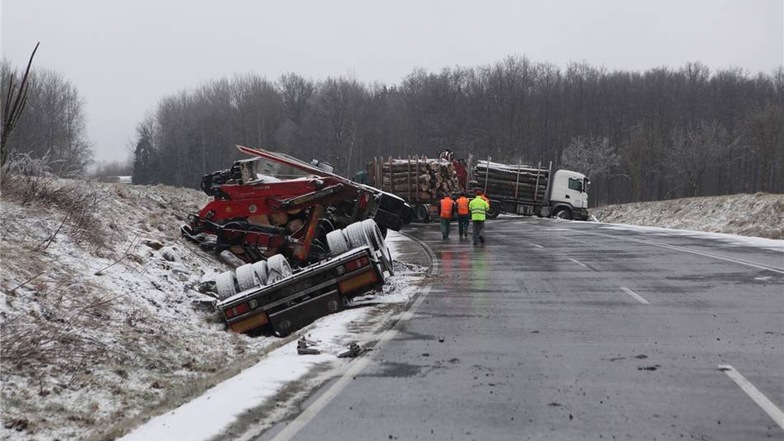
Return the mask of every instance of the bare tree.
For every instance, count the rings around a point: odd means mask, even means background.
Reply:
[[[614,146],[611,145],[608,138],[582,137],[575,137],[571,142],[567,148],[563,150],[562,161],[563,166],[583,173],[593,178],[608,175],[613,168],[619,166],[619,156],[616,152]]]
[[[86,118],[83,111],[83,101],[76,87],[55,71],[44,69],[30,74],[27,79],[25,106],[25,118],[17,120],[14,129],[14,136],[7,140],[6,148],[29,154],[35,158],[49,157],[51,172],[61,176],[74,176],[83,175],[92,161],[92,147],[86,135]]]
[[[684,188],[688,190],[687,196],[701,196],[700,187],[708,171],[720,163],[731,145],[737,141],[731,139],[728,132],[721,124],[714,120],[710,122],[702,122],[695,128],[689,130],[685,129],[675,129],[672,134],[672,144],[664,159],[664,164],[669,175],[673,181],[673,190]]]

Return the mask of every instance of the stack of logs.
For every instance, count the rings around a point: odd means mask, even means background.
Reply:
[[[521,200],[528,202],[541,202],[545,196],[545,192],[549,177],[549,170],[523,165],[509,165],[483,161],[479,161],[473,171],[473,183],[476,188],[484,190],[490,198],[499,198]]]
[[[370,175],[374,176],[375,185],[383,190],[397,195],[410,201],[431,200],[437,200],[440,194],[458,194],[463,190],[460,186],[455,168],[451,161],[420,157],[415,157],[406,159],[377,159],[371,165]],[[379,183],[379,173],[381,178]]]

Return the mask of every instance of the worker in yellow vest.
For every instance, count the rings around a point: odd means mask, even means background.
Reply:
[[[451,227],[451,221],[455,211],[455,202],[449,194],[445,194],[443,198],[440,201],[440,222],[442,237],[444,240],[449,238],[449,235]]]
[[[477,189],[475,198],[469,202],[469,209],[471,213],[473,245],[477,245],[478,241],[484,242],[484,238],[482,234],[486,217],[486,214],[490,207],[488,202],[482,197],[483,195],[481,191]]]
[[[470,219],[469,200],[466,196],[466,192],[461,192],[459,196],[456,201],[458,221],[459,233],[459,238],[467,238]]]

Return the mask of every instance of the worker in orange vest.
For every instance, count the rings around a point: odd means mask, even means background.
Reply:
[[[456,201],[458,221],[459,233],[459,238],[467,238],[468,230],[470,219],[469,200],[466,196],[466,192],[461,192],[460,195]]]
[[[443,198],[440,201],[440,223],[442,235],[442,239],[448,239],[451,225],[451,221],[454,214],[456,206],[454,201],[449,194],[445,194]]]

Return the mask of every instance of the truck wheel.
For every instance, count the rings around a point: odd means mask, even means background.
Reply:
[[[349,250],[350,246],[348,242],[343,234],[343,231],[338,229],[330,232],[326,236],[327,243],[332,256],[336,256],[341,254]]]
[[[290,265],[286,258],[283,255],[277,254],[269,258],[267,261],[268,274],[267,283],[272,284],[289,276],[293,273]]]
[[[500,209],[498,208],[499,202],[497,202],[493,201],[493,204],[492,202],[489,210],[488,210],[486,214],[487,218],[492,219],[494,219],[498,217],[500,213]]]
[[[246,264],[239,267],[235,270],[238,288],[240,292],[259,286],[258,280],[255,273],[253,269],[253,264]]]
[[[428,223],[430,220],[429,210],[426,204],[418,204],[415,209],[415,217],[418,222],[423,223]]]
[[[554,214],[554,217],[561,219],[570,220],[574,219],[573,218],[572,212],[569,208],[563,207],[561,207],[556,210]]]
[[[233,271],[227,271],[222,273],[217,276],[215,281],[217,293],[220,300],[224,300],[236,294],[237,292],[235,284],[234,273]]]
[[[343,229],[343,233],[349,244],[353,248],[364,246],[368,246],[373,248],[373,246],[364,230],[363,226],[358,222],[350,225]]]
[[[262,260],[251,265],[257,278],[260,286],[266,285],[267,283],[268,275],[267,262]]]
[[[370,240],[374,249],[380,254],[381,260],[385,268],[390,274],[390,276],[394,275],[392,267],[392,258],[389,249],[386,245],[380,230],[376,223],[372,219],[368,219],[361,222],[365,233]]]

